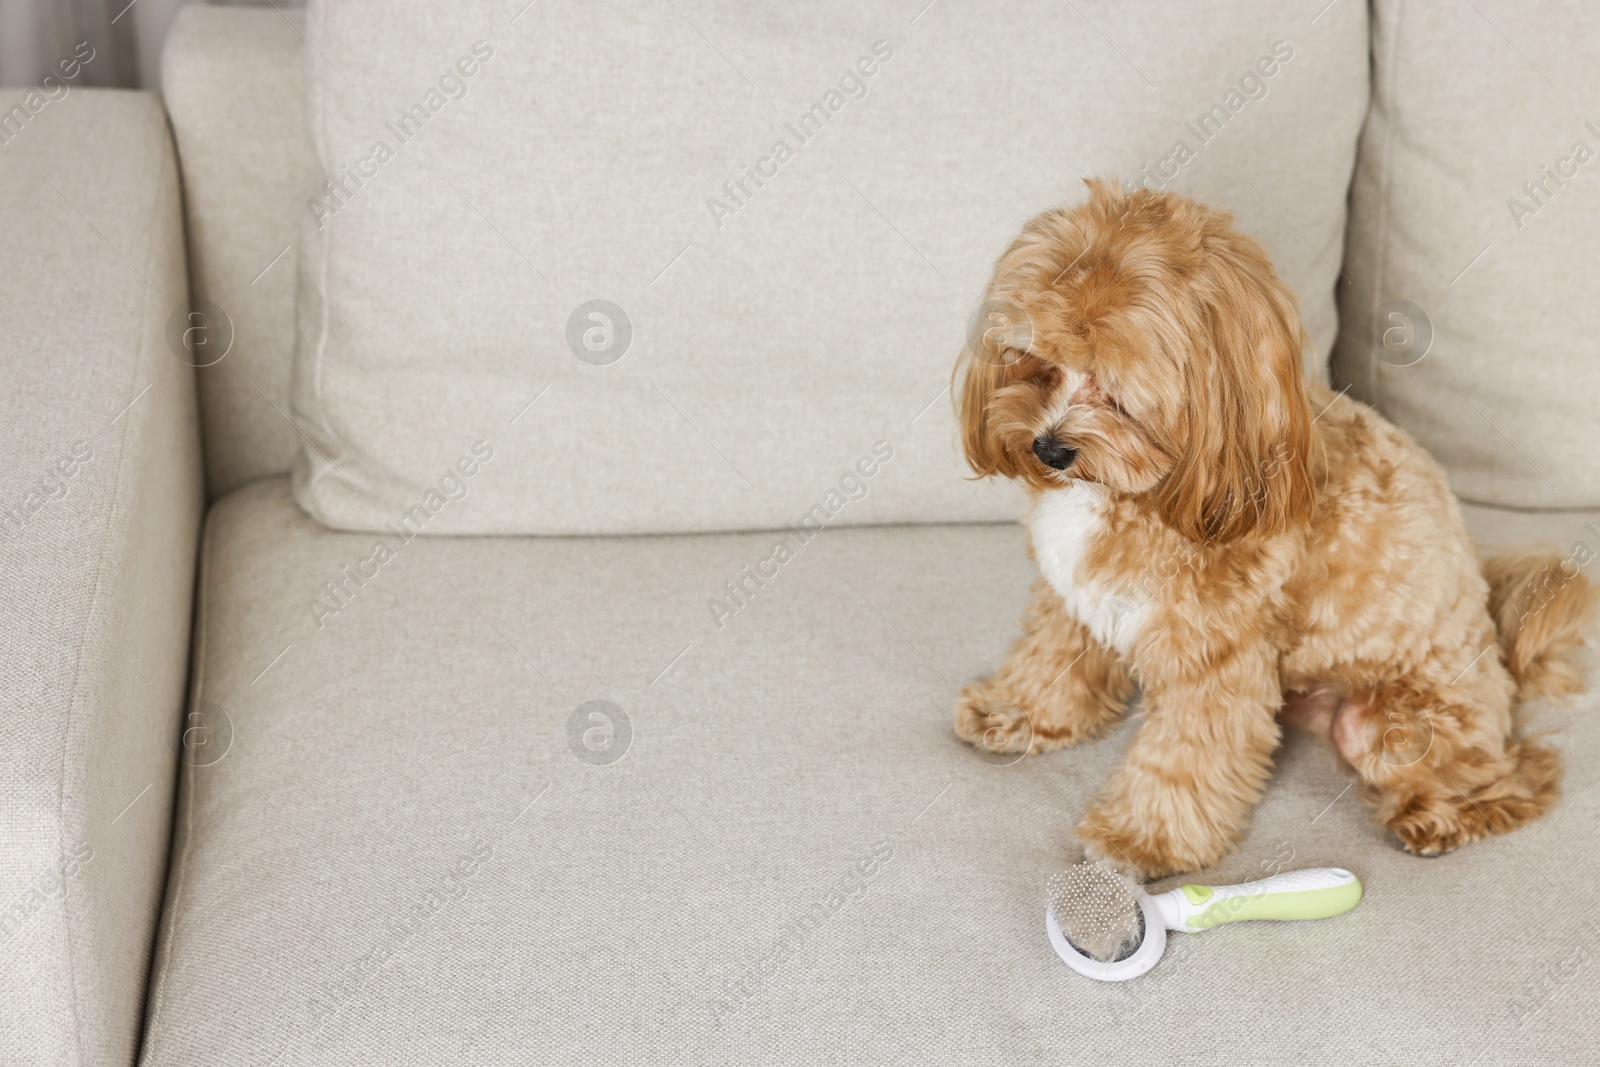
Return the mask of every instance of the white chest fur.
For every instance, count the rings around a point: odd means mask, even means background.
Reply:
[[[1029,521],[1035,555],[1040,570],[1071,612],[1088,628],[1098,642],[1125,655],[1137,635],[1145,614],[1136,597],[1119,595],[1085,573],[1081,565],[1090,547],[1106,528],[1105,514],[1108,504],[1103,488],[1092,483],[1078,481],[1066,487],[1043,494],[1036,499]]]

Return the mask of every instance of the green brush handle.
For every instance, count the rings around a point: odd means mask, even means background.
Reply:
[[[1230,886],[1185,885],[1156,897],[1169,929],[1198,932],[1227,923],[1250,920],[1297,920],[1329,918],[1351,910],[1362,897],[1361,883],[1351,871],[1334,868],[1314,868],[1275,875],[1258,881]]]

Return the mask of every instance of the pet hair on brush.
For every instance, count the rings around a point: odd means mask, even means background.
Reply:
[[[1137,886],[1125,876],[1102,863],[1084,862],[1051,876],[1045,884],[1050,908],[1062,933],[1075,949],[1097,962],[1116,962],[1131,956],[1144,940],[1145,923]]]

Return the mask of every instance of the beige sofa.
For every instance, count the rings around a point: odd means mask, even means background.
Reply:
[[[665,410],[619,420],[628,465],[560,419],[605,394],[498,395],[486,342],[462,341],[460,404],[506,403],[494,472],[513,467],[524,411],[553,411],[528,450],[570,447],[575,472],[523,466],[497,491],[485,474],[421,536],[395,536],[367,518],[413,490],[408,469],[361,451],[360,414],[427,436],[436,411],[388,376],[354,399],[305,391],[308,299],[359,343],[362,292],[316,280],[344,250],[317,245],[315,202],[344,119],[391,77],[401,96],[437,72],[433,53],[407,68],[395,35],[436,31],[423,3],[380,25],[355,1],[291,16],[268,10],[187,7],[166,46],[164,96],[79,89],[19,104],[0,147],[6,427],[4,744],[0,744],[0,1060],[7,1064],[690,1063],[1586,1063],[1597,1045],[1597,697],[1529,709],[1568,761],[1563,803],[1543,822],[1428,863],[1403,854],[1370,819],[1347,775],[1317,743],[1292,735],[1246,841],[1205,880],[1242,880],[1279,866],[1345,865],[1367,886],[1361,907],[1336,921],[1175,937],[1157,971],[1131,984],[1094,985],[1059,965],[1043,936],[1043,879],[1076,857],[1069,832],[1129,735],[1036,759],[989,758],[956,742],[948,725],[955,690],[992,667],[1010,639],[1032,575],[1010,496],[959,481],[942,393],[966,313],[1009,223],[1074,193],[1078,171],[1029,173],[1034,154],[1081,149],[1005,126],[1007,155],[861,162],[925,112],[934,145],[948,121],[986,130],[1004,107],[916,81],[915,63],[974,63],[1024,110],[1032,77],[1063,77],[1132,127],[1175,128],[1214,105],[1254,59],[1282,35],[1297,57],[1189,166],[1155,136],[1083,149],[1091,163],[1228,199],[1299,289],[1314,340],[1307,361],[1401,421],[1444,462],[1481,542],[1600,546],[1591,251],[1600,232],[1600,181],[1577,159],[1596,89],[1594,15],[1388,1],[1282,4],[1247,18],[1220,1],[1196,16],[1084,3],[1027,32],[956,4],[874,12],[851,41],[893,40],[897,64],[841,117],[835,162],[898,177],[840,194],[882,240],[810,325],[880,329],[882,347],[935,323],[890,375],[870,360],[828,367],[853,393],[934,398],[900,412],[879,450],[868,404],[810,440],[759,393],[765,374],[623,361],[676,408],[738,379],[729,410],[691,401],[671,441],[629,438]],[[778,114],[805,104],[759,41],[810,33],[803,24],[721,3],[661,9],[663,77],[762,81]],[[506,216],[476,208],[390,232],[394,292],[427,274],[440,316],[479,297],[466,265],[435,271],[453,238],[522,271],[481,219],[531,268],[538,255]],[[510,4],[492,28],[551,64],[585,32]],[[863,280],[916,302],[927,265],[953,293],[907,321],[885,300],[877,327],[841,312]],[[992,171],[1021,184],[940,228],[916,190],[980,182]],[[328,233],[371,236],[411,172],[394,171]],[[806,229],[761,262],[807,307]],[[739,201],[731,226],[799,210],[776,183]],[[473,89],[457,126],[503,123],[486,89]],[[655,459],[679,482],[656,497],[626,480]],[[566,113],[555,82],[528,91],[552,130]],[[778,432],[799,433],[794,477],[764,451]],[[1057,71],[1020,61],[1032,47],[1092,58]],[[651,359],[670,349],[672,312],[659,308]],[[518,508],[554,485],[566,494],[524,521]],[[1439,74],[1467,62],[1500,78],[1471,83]],[[432,304],[385,345],[431,329]],[[723,463],[757,473],[749,503]],[[382,38],[387,67],[347,43]],[[855,62],[855,42],[820,69]]]

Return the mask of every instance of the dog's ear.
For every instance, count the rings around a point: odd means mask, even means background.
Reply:
[[[999,305],[993,301],[987,301],[972,329],[954,371],[952,395],[956,408],[962,447],[968,464],[978,478],[998,475],[1008,478],[1021,478],[1024,472],[1004,444],[990,410],[990,401],[999,390],[1020,380],[1022,376],[1020,364],[1027,357],[1013,345],[1027,343],[1026,339],[1015,336],[1012,322],[1004,312],[991,310]]]
[[[1309,520],[1316,494],[1315,479],[1320,463],[1302,376],[1301,349],[1304,338],[1294,296],[1275,274],[1264,251],[1253,240],[1229,231],[1208,242],[1191,333],[1195,349],[1186,361],[1185,397],[1180,416],[1187,442],[1173,471],[1154,492],[1163,520],[1193,541],[1225,543],[1254,532],[1269,536],[1294,523]]]

